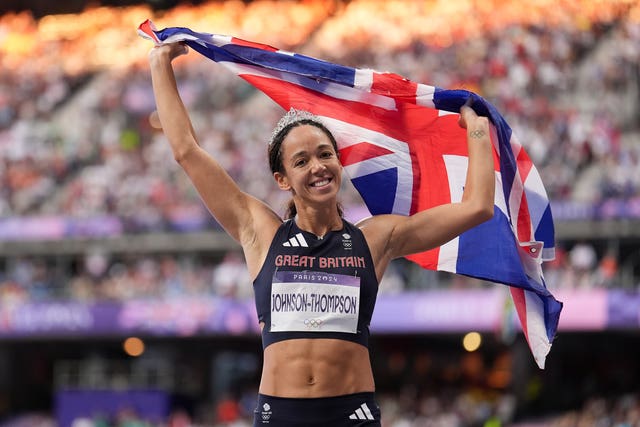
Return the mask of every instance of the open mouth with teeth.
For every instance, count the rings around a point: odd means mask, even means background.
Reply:
[[[315,188],[322,187],[328,185],[331,181],[331,179],[327,178],[317,181],[314,182],[310,184],[313,187],[317,187]]]

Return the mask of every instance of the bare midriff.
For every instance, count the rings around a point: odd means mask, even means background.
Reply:
[[[266,395],[284,397],[307,398],[337,396],[361,392],[373,392],[375,388],[369,356],[368,349],[360,344],[336,339],[295,339],[273,343],[264,350],[264,362],[259,392]]]

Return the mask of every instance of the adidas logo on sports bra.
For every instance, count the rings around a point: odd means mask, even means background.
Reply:
[[[308,247],[308,245],[302,233],[297,233],[296,235],[292,237],[287,241],[286,240],[283,244],[284,247]]]

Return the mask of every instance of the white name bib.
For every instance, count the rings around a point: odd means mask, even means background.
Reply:
[[[318,332],[336,332],[357,333],[357,327],[359,311],[360,283],[360,277],[309,271],[302,272],[276,271],[273,277],[271,296],[271,332],[303,331]]]

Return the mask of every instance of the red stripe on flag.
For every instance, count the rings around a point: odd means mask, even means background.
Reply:
[[[264,50],[274,52],[280,50],[276,48],[268,45],[254,42],[241,39],[240,38],[232,37],[231,42],[233,44]]]
[[[143,23],[139,25],[138,29],[139,31],[144,33],[145,34],[155,42],[155,44],[159,44],[160,42],[154,31],[154,27],[152,23],[149,19],[148,19],[143,22]]]
[[[521,242],[527,242],[531,241],[532,231],[531,222],[526,194],[523,190],[520,206],[518,213],[517,224],[518,240]]]
[[[379,156],[394,153],[390,150],[367,142],[362,142],[340,149],[340,160],[344,167],[353,164]]]
[[[509,286],[509,288],[513,299],[515,308],[517,313],[525,336],[528,341],[527,317],[526,308],[526,299],[525,294],[523,289]]]
[[[431,250],[424,252],[416,254],[406,256],[407,259],[413,262],[426,269],[433,270],[438,270],[438,263],[440,246]]]
[[[370,92],[386,96],[392,96],[393,98],[402,102],[407,102],[412,104],[416,103],[417,84],[397,74],[391,73],[383,73],[373,72],[373,80]]]
[[[411,212],[415,213],[435,206],[451,202],[450,186],[443,155],[451,155],[468,156],[466,131],[458,126],[458,115],[443,115],[432,125],[433,131],[428,138],[421,142],[420,149],[415,151],[415,162],[419,165],[417,169],[423,172],[422,178],[414,188],[413,204]],[[440,247],[427,251],[405,257],[426,269],[438,270],[438,264]],[[436,187],[441,191],[432,191]]]
[[[528,155],[522,147],[518,154],[516,159],[518,170],[523,183],[525,182],[529,174],[529,173],[533,166],[533,164]]]
[[[522,242],[527,242],[532,240],[532,227],[529,209],[526,194],[523,190],[520,206],[517,218],[517,224],[518,240]],[[523,186],[533,165],[525,150],[521,148],[517,156],[517,162],[518,172]]]

